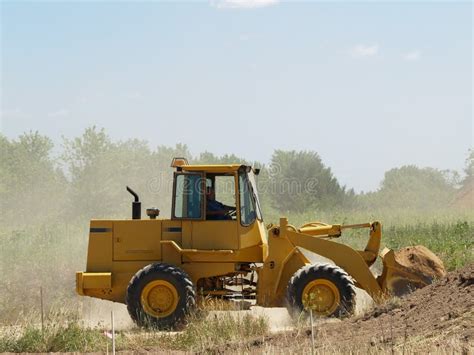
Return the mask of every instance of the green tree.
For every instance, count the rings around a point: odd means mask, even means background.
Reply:
[[[113,144],[103,129],[98,130],[95,126],[86,129],[82,136],[70,140],[65,138],[63,145],[63,152],[62,159],[67,169],[70,182],[69,204],[70,206],[68,218],[77,218],[104,217],[113,212],[111,206],[113,203],[110,199],[110,176],[113,172],[110,165],[113,163],[105,156],[111,151]]]
[[[68,171],[71,184],[71,190],[69,195],[71,208],[71,218],[75,217],[84,220],[92,218],[109,218],[113,217],[128,218],[130,214],[130,203],[133,199],[124,188],[128,185],[139,194],[145,206],[152,201],[150,188],[153,177],[157,172],[154,162],[154,156],[145,141],[134,139],[123,141],[113,142],[103,129],[98,130],[95,126],[86,129],[83,135],[72,140],[65,139],[63,159]]]
[[[233,154],[226,154],[222,156],[217,156],[210,152],[206,152],[201,153],[197,158],[192,159],[192,163],[197,164],[243,164],[248,165],[249,163]]]
[[[280,211],[285,211],[302,212],[312,208],[326,209],[342,206],[348,197],[344,187],[341,187],[337,180],[333,175],[330,168],[326,167],[317,153],[312,151],[290,151],[276,150],[272,156],[271,163],[268,169],[268,179],[269,183],[265,192],[270,198],[274,207]]]
[[[436,209],[447,207],[452,201],[455,190],[454,182],[448,177],[450,176],[447,172],[438,170],[433,168],[422,168],[412,165],[392,169],[386,172],[379,190],[373,193],[369,193],[360,197],[366,207],[393,208],[413,209],[418,211]]]
[[[52,153],[53,149],[53,143],[48,137],[41,135],[37,132],[28,132],[19,136],[17,140],[11,140],[0,134],[0,203],[2,212],[1,216],[2,222],[8,225],[19,224],[23,221],[30,223],[44,219],[55,218],[63,208],[66,183],[63,173],[57,166],[57,162]]]

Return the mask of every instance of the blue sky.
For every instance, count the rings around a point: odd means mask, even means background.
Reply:
[[[472,3],[444,2],[429,3],[395,2],[386,3],[320,2],[280,2],[276,0],[216,0],[212,1],[171,3],[151,2],[1,2],[2,45],[1,50],[1,132],[9,137],[15,137],[25,131],[37,130],[60,143],[62,136],[75,137],[92,124],[103,128],[115,139],[138,138],[148,140],[151,146],[186,143],[194,154],[207,150],[217,154],[234,153],[247,159],[268,162],[274,149],[316,150],[342,183],[359,191],[376,189],[387,169],[407,164],[461,170],[473,137],[472,114]]]

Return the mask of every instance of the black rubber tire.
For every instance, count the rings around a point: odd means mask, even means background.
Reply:
[[[180,327],[184,324],[186,316],[190,314],[194,309],[196,305],[196,295],[195,288],[189,276],[182,270],[175,266],[163,263],[157,263],[148,265],[137,272],[131,280],[127,288],[126,301],[128,311],[132,319],[138,326],[155,328],[162,330],[167,330],[176,329]],[[164,280],[170,283],[176,288],[179,298],[177,306],[174,312],[166,317],[160,318],[150,315],[145,312],[141,303],[141,297],[142,291],[148,283],[157,280]]]
[[[335,317],[340,318],[352,315],[355,308],[355,294],[354,283],[346,272],[339,267],[329,264],[317,263],[319,264],[307,265],[298,270],[289,281],[287,289],[287,303],[290,314],[295,313],[300,314],[305,311],[304,307],[302,294],[305,287],[308,283],[316,279],[325,279],[332,282],[338,289],[340,296],[340,303],[336,310],[326,317]]]

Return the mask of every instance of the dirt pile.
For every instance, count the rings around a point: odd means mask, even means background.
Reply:
[[[474,206],[474,178],[471,177],[470,181],[465,182],[463,187],[460,189],[455,198],[452,204],[452,206],[456,208],[467,209],[472,209]]]
[[[341,347],[345,346],[350,347],[356,343],[370,347],[385,344],[396,346],[416,345],[419,350],[430,350],[442,349],[448,342],[455,343],[460,351],[473,346],[474,338],[474,263],[460,270],[447,274],[444,278],[401,299],[394,299],[359,318],[346,320],[337,324],[323,325],[320,330],[325,336],[325,342],[337,342]],[[414,345],[413,339],[417,339]]]
[[[434,280],[442,278],[446,276],[446,270],[441,259],[424,246],[419,245],[417,246],[412,246],[406,247],[395,252],[395,257],[396,261],[412,272],[424,278],[430,283]]]
[[[429,337],[442,337],[449,334],[458,336],[464,340],[474,340],[474,331],[473,327],[474,315],[474,263],[462,269],[451,273],[444,278],[435,283],[417,291],[403,298],[391,300],[384,305],[376,308],[364,316],[347,322],[348,327],[354,325],[370,329],[370,325],[382,321],[386,324],[390,324],[394,331],[407,330],[410,336],[425,335]]]
[[[403,298],[395,298],[362,316],[341,321],[323,321],[318,324],[316,331],[316,342],[318,352],[347,352],[362,353],[387,352],[440,352],[471,353],[474,349],[474,263],[456,271],[449,273],[442,279]],[[309,342],[311,332],[307,330],[282,333],[268,337],[253,345],[253,351],[257,347],[273,348],[283,352],[300,352],[295,344]]]

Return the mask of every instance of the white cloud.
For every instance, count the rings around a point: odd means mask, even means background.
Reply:
[[[354,57],[358,58],[367,57],[371,57],[377,55],[379,50],[379,46],[376,44],[371,45],[367,45],[359,44],[354,47],[350,50],[350,54]]]
[[[265,7],[270,6],[277,4],[280,0],[211,0],[210,2],[212,6],[221,9],[252,9]]]
[[[402,58],[406,61],[417,61],[421,59],[421,51],[417,50],[413,50],[413,51],[408,52],[402,55]]]
[[[62,108],[52,112],[50,112],[46,115],[51,118],[55,118],[68,116],[70,113],[70,111],[68,109]]]

